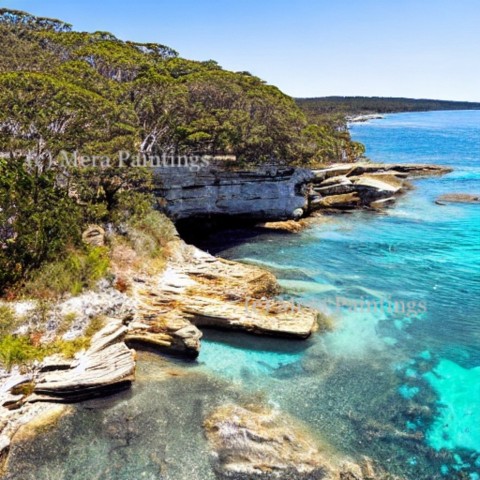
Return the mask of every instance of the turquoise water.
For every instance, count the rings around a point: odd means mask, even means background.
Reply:
[[[366,144],[368,157],[381,162],[435,163],[452,166],[456,171],[444,177],[417,180],[415,189],[384,215],[358,213],[336,217],[297,236],[263,235],[240,245],[218,251],[221,255],[270,267],[277,275],[289,295],[302,302],[329,311],[338,321],[336,331],[323,337],[316,337],[302,355],[300,371],[292,372],[296,363],[276,368],[277,376],[287,376],[295,389],[305,389],[306,410],[301,412],[282,383],[271,387],[271,395],[284,407],[303,417],[341,450],[352,453],[359,450],[376,458],[388,468],[409,478],[458,478],[461,473],[474,480],[480,473],[480,208],[476,205],[437,206],[433,201],[442,193],[480,193],[480,111],[400,114],[352,127],[352,137]],[[221,356],[216,342],[206,344],[200,358],[213,365],[212,356]],[[223,375],[237,377],[238,365],[224,368]],[[279,360],[267,352],[264,359],[274,367]],[[259,361],[256,353],[249,358],[255,366]],[[324,392],[328,387],[342,392]],[[339,427],[345,435],[338,439]]]
[[[216,405],[232,401],[268,402],[307,422],[313,433],[343,454],[354,457],[371,456],[389,471],[410,480],[461,479],[478,480],[480,475],[480,207],[473,205],[436,206],[434,199],[443,192],[480,193],[480,111],[400,114],[352,127],[352,136],[366,144],[368,156],[376,161],[436,163],[454,166],[455,172],[444,177],[417,180],[415,189],[384,214],[360,213],[336,216],[297,235],[267,234],[253,237],[240,231],[210,239],[210,249],[225,257],[252,262],[269,268],[278,276],[287,297],[329,312],[337,323],[334,332],[315,336],[304,342],[261,338],[233,333],[207,331],[198,363],[188,363],[147,354],[140,357],[138,380],[130,391],[105,400],[83,403],[55,429],[26,444],[13,448],[9,479],[126,479],[204,480],[215,479],[202,432],[202,420]]]

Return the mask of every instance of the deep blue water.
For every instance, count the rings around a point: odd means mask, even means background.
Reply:
[[[218,253],[222,256],[266,266],[276,273],[288,297],[329,312],[337,323],[334,331],[302,342],[260,338],[233,333],[207,332],[198,363],[168,362],[152,355],[140,355],[138,380],[131,391],[109,399],[82,404],[55,429],[12,451],[11,479],[33,479],[66,478],[202,480],[215,479],[202,432],[202,420],[215,405],[231,401],[267,401],[307,422],[313,432],[341,453],[352,457],[371,456],[388,470],[410,480],[461,479],[480,480],[480,207],[476,205],[435,205],[434,198],[443,193],[480,193],[480,111],[401,114],[351,127],[354,138],[366,144],[368,157],[381,162],[435,163],[453,166],[455,172],[444,177],[417,180],[413,189],[385,214],[361,213],[336,216],[297,235],[268,234],[247,239]]]

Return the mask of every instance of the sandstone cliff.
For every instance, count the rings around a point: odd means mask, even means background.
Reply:
[[[314,176],[310,170],[289,167],[263,166],[251,171],[243,170],[226,170],[213,165],[193,172],[187,168],[159,168],[155,170],[157,181],[156,195],[163,200],[164,212],[175,221],[190,218],[206,218],[227,216],[253,220],[277,220],[294,218],[298,213],[293,212],[307,207],[306,191],[305,186]]]

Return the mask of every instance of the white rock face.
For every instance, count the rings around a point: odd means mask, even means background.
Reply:
[[[267,166],[258,168],[254,171],[221,171],[213,165],[193,173],[187,168],[157,168],[155,172],[158,184],[157,193],[164,201],[165,213],[175,220],[221,216],[235,216],[257,220],[282,220],[295,218],[294,211],[307,207],[306,185],[313,176],[310,170],[287,167]]]

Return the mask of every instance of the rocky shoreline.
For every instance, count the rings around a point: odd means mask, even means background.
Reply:
[[[150,349],[195,358],[201,347],[202,328],[211,327],[243,331],[248,333],[304,339],[318,329],[317,312],[271,298],[280,290],[275,277],[262,269],[216,258],[178,239],[168,245],[168,262],[164,271],[156,276],[149,277],[138,274],[133,277],[129,305],[121,317],[106,317],[106,324],[92,339],[90,347],[70,360],[54,356],[35,363],[27,374],[18,369],[0,379],[0,461],[6,462],[10,445],[19,429],[32,420],[51,411],[55,403],[71,403],[109,394],[129,387],[135,378],[135,351],[129,347]],[[111,299],[108,295],[104,296],[106,309],[110,306]],[[290,314],[295,307],[295,315]]]
[[[105,395],[129,387],[135,378],[135,348],[150,348],[195,359],[201,348],[202,328],[216,328],[242,331],[253,334],[305,339],[322,326],[318,312],[273,298],[280,292],[275,277],[263,269],[216,258],[176,238],[167,245],[167,264],[161,273],[152,276],[132,271],[130,294],[98,295],[100,303],[108,297],[102,311],[108,312],[105,326],[94,336],[88,349],[79,353],[71,360],[53,356],[37,362],[26,371],[16,368],[12,373],[0,375],[0,467],[7,462],[10,445],[15,441],[17,432],[32,421],[59,416],[67,411],[57,406]],[[407,178],[448,173],[449,169],[427,165],[386,165],[363,163],[339,165],[312,171],[285,169],[277,179],[278,171],[250,174],[248,181],[237,172],[225,172],[215,188],[207,182],[197,186],[196,194],[203,190],[209,192],[210,204],[185,202],[184,191],[191,192],[183,183],[172,187],[172,195],[166,197],[166,210],[175,218],[187,218],[191,215],[213,215],[216,210],[209,207],[212,203],[224,213],[229,212],[230,204],[244,198],[231,215],[246,215],[254,202],[257,206],[249,218],[281,220],[306,216],[321,211],[341,211],[362,208],[376,209],[385,207],[410,188]],[[347,471],[335,470],[318,463],[316,476],[297,475],[302,460],[294,452],[285,470],[270,466],[252,476],[243,470],[220,478],[304,478],[358,479],[383,477],[364,474],[359,466]],[[73,298],[70,303],[86,310],[85,304]],[[212,426],[206,435],[213,439],[215,430]],[[268,176],[268,189],[262,181]],[[279,443],[273,438],[265,442]],[[251,433],[251,439],[259,434]]]
[[[58,409],[58,403],[71,403],[106,395],[129,387],[134,378],[135,370],[135,353],[124,344],[126,328],[119,319],[108,319],[107,325],[92,338],[91,347],[77,355],[75,359],[70,360],[56,356],[34,364],[28,372],[17,370],[0,381],[0,474],[3,466],[7,461],[10,446],[18,431],[31,422],[41,422],[43,417],[50,418],[54,411],[59,418],[67,409]]]
[[[312,170],[289,167],[264,166],[252,171],[234,169],[226,170],[214,165],[197,173],[184,168],[157,170],[157,194],[161,208],[166,214],[180,225],[187,224],[187,230],[203,229],[206,223],[215,222],[220,224],[240,222],[253,223],[275,221],[297,220],[322,211],[345,211],[357,209],[381,209],[393,204],[396,199],[411,188],[410,179],[427,176],[443,175],[452,172],[449,168],[433,165],[411,164],[384,164],[360,162],[331,165],[325,168]]]

